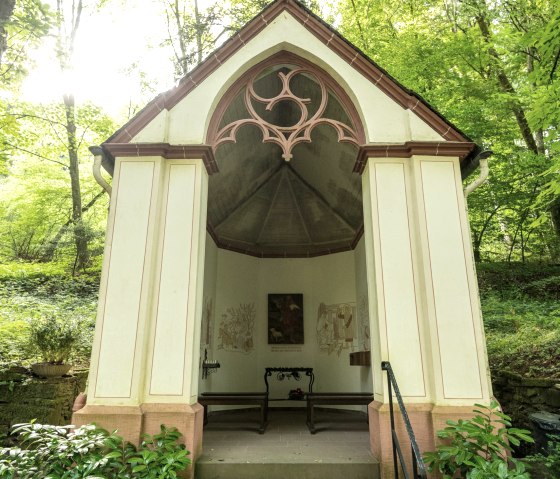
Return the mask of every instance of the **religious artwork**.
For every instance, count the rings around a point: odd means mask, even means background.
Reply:
[[[203,302],[202,318],[201,325],[201,351],[206,348],[211,350],[213,342],[213,323],[212,319],[213,315],[213,298],[205,298]]]
[[[359,298],[358,303],[358,320],[359,330],[358,332],[360,347],[361,350],[369,351],[371,347],[370,333],[369,316],[369,308],[368,299],[367,295],[364,295]]]
[[[329,354],[335,353],[339,356],[344,349],[355,349],[357,341],[356,308],[355,303],[344,303],[328,305],[324,303],[320,303],[317,316],[317,340],[320,351]]]
[[[218,341],[219,339],[218,349],[229,351],[249,353],[254,349],[254,330],[256,314],[255,303],[241,303],[237,308],[233,307],[229,308],[222,315],[218,330]]]
[[[268,294],[268,344],[304,344],[303,311],[303,294]]]

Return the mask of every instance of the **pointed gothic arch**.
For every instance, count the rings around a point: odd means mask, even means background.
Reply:
[[[246,125],[254,125],[262,131],[264,143],[270,142],[282,147],[282,157],[288,162],[292,157],[292,150],[298,143],[311,142],[311,133],[315,127],[322,124],[331,126],[337,133],[339,142],[349,142],[360,148],[366,142],[364,129],[359,112],[347,93],[327,72],[308,60],[288,51],[281,51],[260,62],[247,70],[226,92],[220,100],[210,120],[207,135],[207,144],[212,146],[214,153],[224,142],[236,142],[236,136],[239,129]],[[293,102],[300,108],[300,118],[292,125],[275,124],[261,115],[254,104],[265,105],[265,111],[271,111],[283,102]],[[310,82],[314,82],[320,89],[321,95],[318,105],[312,105],[312,99],[299,97],[291,88],[291,82],[299,75],[307,77]],[[255,84],[264,77],[276,74],[281,82],[281,89],[276,95],[267,98],[257,93]],[[249,117],[236,119],[230,122],[224,122],[224,117],[234,101],[241,93]],[[330,118],[324,114],[329,102],[337,102],[346,116],[347,122],[334,118]],[[314,112],[310,111],[308,105],[316,107]]]

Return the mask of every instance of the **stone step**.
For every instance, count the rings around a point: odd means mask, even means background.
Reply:
[[[335,462],[330,463],[322,462],[314,462],[288,463],[282,462],[240,463],[228,463],[205,459],[202,455],[197,462],[195,470],[195,479],[339,479],[343,478],[352,479],[380,479],[379,464],[373,460],[366,462],[351,462],[347,463]]]
[[[317,433],[311,435],[306,425],[306,412],[304,408],[292,409],[270,409],[269,422],[264,434],[258,434],[258,412],[254,410],[234,411],[222,411],[210,417],[203,433],[203,450],[195,465],[195,479],[379,479],[379,463],[371,454],[370,437],[365,414],[359,411],[319,410],[317,414]]]

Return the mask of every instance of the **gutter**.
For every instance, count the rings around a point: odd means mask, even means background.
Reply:
[[[102,148],[99,146],[93,146],[89,148],[90,152],[94,155],[93,172],[94,177],[98,183],[105,191],[111,197],[112,192],[112,188],[110,184],[104,179],[101,173],[101,168],[107,160],[104,153]]]
[[[484,150],[479,153],[472,161],[473,164],[479,164],[480,168],[480,173],[478,178],[467,186],[464,190],[464,197],[466,198],[477,188],[487,181],[489,174],[488,158],[494,153],[490,150]]]

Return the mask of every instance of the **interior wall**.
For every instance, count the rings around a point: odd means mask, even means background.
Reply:
[[[266,367],[313,367],[315,376],[314,391],[371,391],[371,367],[349,366],[349,353],[369,347],[367,337],[368,315],[364,311],[364,294],[367,298],[366,286],[361,284],[365,277],[365,254],[362,240],[355,251],[311,258],[262,259],[218,249],[211,240],[207,246],[206,270],[204,298],[214,296],[208,358],[218,360],[221,366],[216,372],[200,382],[200,391],[256,392],[265,390],[264,375]],[[268,296],[272,293],[303,293],[304,331],[304,344],[268,344]],[[285,400],[271,402],[271,406],[304,406],[302,402],[286,400],[291,389],[301,388],[305,392],[308,387],[308,378],[304,376],[300,381],[286,379],[281,382],[273,375],[269,378],[270,397]]]
[[[209,234],[206,234],[205,261],[204,285],[203,290],[203,302],[201,324],[200,349],[199,376],[199,393],[207,390],[211,390],[211,386],[213,375],[209,375],[207,379],[202,380],[202,364],[206,350],[209,359],[213,359],[213,343],[212,339],[215,322],[217,274],[218,249]]]
[[[362,325],[362,329],[360,337],[360,350],[371,351],[370,328],[370,303],[375,300],[368,297],[368,283],[366,263],[365,241],[363,235],[354,251],[355,278],[356,284],[356,296],[358,323]],[[373,392],[373,375],[370,367],[360,367],[360,383],[362,391]]]

